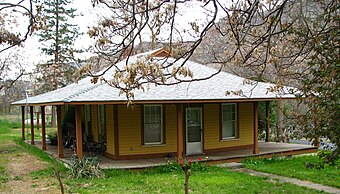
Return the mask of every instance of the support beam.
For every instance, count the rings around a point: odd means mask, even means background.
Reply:
[[[270,101],[266,101],[266,137],[265,142],[269,142],[270,140],[270,113],[269,108],[270,108],[269,104],[270,106]]]
[[[22,121],[22,139],[24,142],[25,138],[25,126],[26,128],[25,123],[25,106],[21,106]]]
[[[184,129],[183,128],[183,106],[182,104],[178,104],[177,107],[177,158],[178,160],[182,158],[183,156],[183,138]]]
[[[253,104],[254,108],[254,112],[253,110],[254,116],[254,120],[253,118],[254,126],[254,131],[253,148],[253,154],[257,154],[259,153],[258,146],[258,102],[254,102]]]
[[[76,106],[75,107],[75,112],[76,128],[76,152],[79,160],[81,160],[83,156],[82,147],[82,133],[81,116],[81,107],[82,106],[78,105]]]
[[[45,106],[41,106],[40,109],[41,107],[41,119],[42,135],[42,150],[46,150],[47,149],[46,142],[46,129],[45,114]]]
[[[31,145],[35,145],[34,134],[34,117],[33,119],[34,115],[34,107],[32,106],[30,106],[30,117],[31,131]]]
[[[60,158],[64,158],[63,148],[62,143],[62,130],[61,126],[62,124],[61,119],[62,121],[61,114],[61,105],[57,105],[57,132],[58,148],[58,157]]]

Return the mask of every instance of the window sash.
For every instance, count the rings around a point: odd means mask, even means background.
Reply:
[[[162,105],[144,105],[144,144],[147,145],[158,144],[162,144],[163,142],[163,110]]]
[[[226,104],[222,104],[222,122],[222,139],[236,138],[237,136],[237,108],[236,103],[230,103]]]

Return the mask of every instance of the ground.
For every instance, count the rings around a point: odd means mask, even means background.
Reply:
[[[25,194],[34,193],[47,193],[51,194],[56,193],[60,193],[56,186],[57,182],[48,177],[45,179],[37,179],[30,173],[45,169],[48,165],[44,162],[38,159],[37,157],[25,152],[22,148],[13,141],[8,140],[6,141],[2,141],[0,145],[0,161],[4,166],[4,174],[8,175],[6,183],[0,182],[0,193],[27,193]]]

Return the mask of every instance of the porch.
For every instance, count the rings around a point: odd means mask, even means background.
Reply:
[[[259,154],[253,154],[253,150],[252,148],[221,152],[192,156],[188,156],[188,158],[191,158],[195,161],[205,162],[208,164],[213,164],[233,162],[238,162],[248,157],[265,157],[269,158],[274,155],[281,156],[289,156],[301,154],[312,153],[316,152],[318,149],[318,147],[307,145],[286,143],[264,142],[258,142]],[[121,160],[113,160],[109,158],[104,156],[100,156],[99,159],[101,168],[106,169],[138,169],[154,167],[164,165],[169,161],[173,161],[177,159],[175,157],[169,158],[149,158],[143,159]],[[63,162],[70,164],[72,156],[74,152],[69,149],[64,148],[64,158],[58,158]],[[57,146],[53,146],[47,145],[46,152],[56,157],[58,156],[58,151]],[[42,141],[36,141],[35,147],[42,148]],[[89,155],[89,153],[84,152],[85,157]],[[30,143],[29,139],[26,143]]]

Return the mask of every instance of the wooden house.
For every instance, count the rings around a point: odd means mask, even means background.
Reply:
[[[58,156],[63,157],[61,124],[68,108],[75,107],[75,132],[78,157],[83,157],[84,143],[89,141],[106,144],[105,155],[115,160],[171,156],[179,158],[184,156],[220,152],[231,150],[252,149],[254,154],[258,153],[258,102],[263,101],[268,102],[281,99],[295,99],[294,95],[288,93],[288,89],[284,88],[280,93],[271,92],[267,90],[275,85],[261,82],[247,81],[243,78],[224,72],[217,73],[217,70],[188,60],[185,64],[193,73],[193,78],[185,79],[196,79],[217,74],[209,79],[201,81],[189,81],[171,85],[159,85],[149,84],[145,91],[134,90],[135,97],[132,105],[127,107],[127,98],[123,95],[119,95],[120,91],[104,83],[99,82],[95,84],[91,83],[91,77],[84,78],[78,82],[59,89],[24,100],[13,103],[14,105],[25,106],[40,106],[43,112],[45,106],[56,106],[58,121]],[[147,60],[165,57],[168,63],[175,61],[166,50],[162,49],[129,57],[129,63],[142,57]],[[226,91],[239,91],[242,90],[242,95],[226,95]],[[107,79],[114,74],[114,70],[108,70],[104,75]],[[123,67],[126,63],[126,59],[116,64]],[[180,59],[174,63],[174,67],[184,61]],[[46,141],[43,136],[43,143],[46,150]],[[34,144],[34,134],[30,142]],[[23,139],[24,135],[24,122],[23,124]]]

